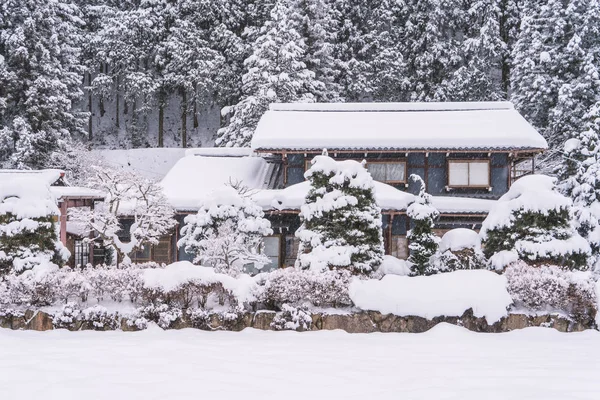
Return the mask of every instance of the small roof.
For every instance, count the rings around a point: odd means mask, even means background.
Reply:
[[[106,196],[104,193],[98,190],[84,187],[70,186],[51,186],[50,190],[55,196],[58,200],[67,198],[88,199],[103,200]]]
[[[427,103],[297,103],[273,104],[260,120],[253,137],[251,147],[257,151],[319,151],[324,148],[332,150],[384,151],[433,150],[528,150],[541,151],[548,147],[546,140],[516,111],[510,102],[435,102]]]
[[[164,194],[175,209],[179,211],[198,211],[202,199],[207,196],[214,190],[230,183],[238,182],[250,189],[261,189],[267,187],[269,172],[273,165],[267,163],[263,158],[246,156],[236,157],[229,154],[225,156],[202,156],[194,155],[194,151],[177,161],[161,182]]]

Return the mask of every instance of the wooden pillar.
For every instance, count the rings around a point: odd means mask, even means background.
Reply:
[[[67,246],[67,225],[66,227],[67,219],[67,199],[63,199],[60,203],[60,215],[59,219],[60,225],[60,239],[61,243],[65,246]]]

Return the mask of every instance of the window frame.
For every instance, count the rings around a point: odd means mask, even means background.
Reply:
[[[489,189],[491,186],[491,159],[448,159],[446,165],[447,184],[447,188],[460,189]],[[467,177],[470,183],[471,177],[470,174],[470,164],[475,163],[486,163],[488,168],[488,181],[487,185],[473,185],[469,184],[465,185],[450,185],[450,163],[466,163],[468,166]]]
[[[404,158],[402,159],[381,159],[373,160],[363,159],[367,161],[365,166],[368,172],[368,164],[397,164],[402,163],[404,166],[404,180],[393,180],[377,181],[387,184],[406,184],[408,181],[407,173],[408,173],[408,161]],[[336,159],[336,161],[344,161],[351,160],[356,161],[360,163],[362,160],[355,159],[349,158],[345,158],[341,159]],[[305,160],[305,172],[310,168],[310,164],[311,160]]]

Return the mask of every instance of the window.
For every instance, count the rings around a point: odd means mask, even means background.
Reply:
[[[478,187],[485,188],[489,187],[489,172],[490,170],[489,161],[448,161],[448,187]]]
[[[89,255],[90,245],[86,243],[80,239],[75,239],[74,244],[74,266],[86,266],[89,261]]]
[[[288,235],[285,237],[286,243],[286,250],[284,263],[284,267],[293,267],[297,258],[299,247],[299,239],[294,236],[296,235]]]
[[[270,264],[264,266],[261,272],[266,272],[275,269],[279,268],[280,250],[280,244],[281,236],[269,236],[263,238],[264,254],[270,259]]]
[[[382,182],[395,183],[406,183],[406,162],[367,162],[367,168],[374,180]]]
[[[404,259],[404,260],[408,259],[409,253],[407,236],[403,235],[391,235],[391,246],[390,251],[391,255],[399,259]]]

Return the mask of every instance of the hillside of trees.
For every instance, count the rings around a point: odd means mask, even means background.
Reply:
[[[22,168],[51,166],[54,153],[80,141],[90,148],[225,146],[247,146],[257,121],[270,102],[317,101],[452,101],[511,100],[557,151],[567,139],[576,137],[593,116],[600,99],[600,6],[598,0],[145,0],[6,0],[0,6],[0,166]]]

